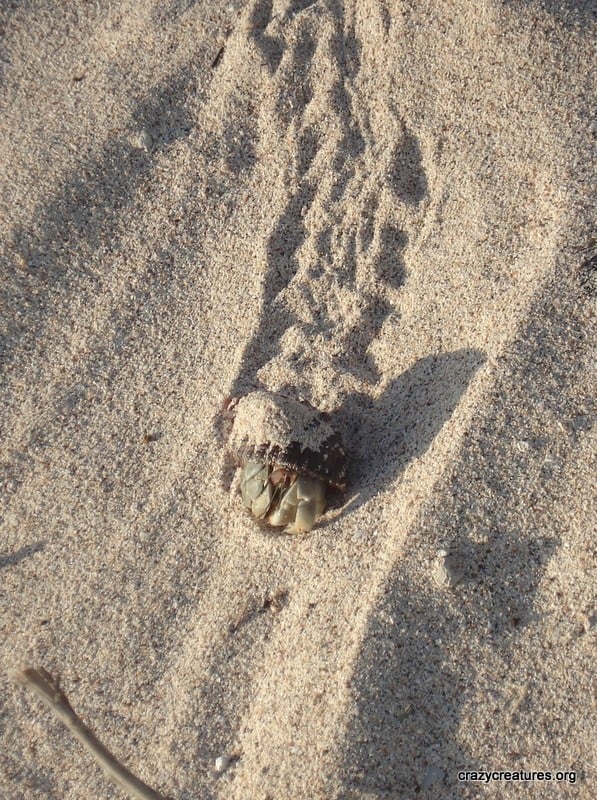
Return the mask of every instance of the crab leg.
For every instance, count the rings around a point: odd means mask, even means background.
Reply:
[[[272,511],[267,520],[272,526],[284,526],[290,523],[294,520],[297,503],[297,485],[298,481],[295,481],[285,492],[281,494],[279,505]]]
[[[313,528],[316,518],[316,510],[314,504],[311,500],[301,500],[298,504],[296,511],[294,524],[289,528],[289,532],[296,533],[308,532]]]
[[[275,490],[269,482],[265,484],[265,485],[262,491],[257,498],[254,499],[251,505],[251,510],[254,516],[261,519],[266,515],[272,503]]]

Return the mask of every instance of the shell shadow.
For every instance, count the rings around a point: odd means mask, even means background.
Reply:
[[[568,535],[560,508],[570,488],[562,479],[578,458],[577,449],[589,434],[593,417],[593,400],[583,393],[591,348],[573,276],[557,274],[528,314],[529,322],[511,348],[492,393],[480,411],[481,419],[462,445],[454,471],[437,491],[428,510],[409,531],[411,539],[447,549],[462,570],[462,579],[450,590],[435,588],[425,567],[413,573],[407,557],[395,562],[378,606],[372,611],[350,683],[356,709],[345,737],[343,800],[470,797],[471,789],[458,782],[458,770],[477,769],[491,747],[498,759],[522,730],[540,730],[557,762],[567,750],[558,735],[562,715],[580,712],[560,704],[546,715],[544,697],[547,665],[530,678],[532,687],[522,708],[512,700],[511,683],[524,680],[526,663],[540,664],[546,631],[558,628],[554,617],[542,622],[542,607],[535,608],[537,592],[547,584],[547,567]],[[354,475],[363,477],[365,497],[429,445],[430,437],[462,393],[479,357],[473,350],[441,357],[439,365],[417,363],[371,407],[388,443],[387,451],[376,453],[375,418],[367,419],[362,405],[353,409],[358,458]],[[462,732],[463,714],[474,702],[478,742]],[[500,675],[486,659],[488,651],[497,654],[506,668]],[[574,669],[570,626],[566,621],[567,658]],[[475,699],[489,684],[494,695],[477,704]],[[425,426],[427,401],[436,406]],[[364,478],[367,470],[375,469],[375,481]],[[574,637],[587,635],[583,628],[576,628]],[[454,368],[460,372],[457,381],[449,374]],[[385,431],[397,426],[394,437]]]
[[[391,382],[379,398],[373,399],[364,394],[355,394],[348,397],[335,415],[336,423],[342,434],[351,458],[348,474],[349,487],[359,492],[346,510],[354,511],[382,490],[384,486],[396,479],[413,459],[420,457],[428,448],[445,423],[451,416],[478,369],[485,361],[484,352],[474,349],[464,349],[423,358]]]

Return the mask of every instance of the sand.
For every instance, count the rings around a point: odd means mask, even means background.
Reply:
[[[38,699],[8,680],[8,670],[41,665],[55,676],[79,714],[110,749],[145,782],[174,800],[361,800],[429,798],[589,798],[595,790],[595,518],[593,409],[595,269],[591,203],[592,14],[590,2],[335,0],[194,3],[190,0],[93,3],[74,0],[0,5],[0,375],[0,796],[33,800],[125,797]],[[350,453],[348,492],[311,533],[295,537],[260,530],[226,486],[221,403],[258,387],[303,398],[330,414]],[[577,780],[479,783],[458,781],[460,770],[573,771]]]

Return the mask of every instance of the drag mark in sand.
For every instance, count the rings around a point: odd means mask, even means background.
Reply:
[[[257,2],[248,21],[248,40],[256,45],[270,68],[259,104],[264,107],[255,137],[257,151],[275,152],[284,165],[285,202],[275,215],[263,249],[265,266],[260,322],[246,346],[230,395],[238,397],[258,385],[274,391],[289,391],[328,411],[357,394],[376,395],[382,376],[370,348],[379,340],[384,323],[396,310],[408,274],[404,259],[427,211],[430,195],[424,146],[398,108],[388,108],[386,121],[381,126],[374,108],[361,89],[362,49],[351,15],[338,4],[293,3],[284,15],[274,15],[271,2]],[[326,381],[325,394],[320,389],[324,375],[335,379]]]

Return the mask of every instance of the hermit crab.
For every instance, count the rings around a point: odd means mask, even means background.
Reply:
[[[256,518],[274,526],[288,526],[288,531],[294,533],[309,532],[326,509],[326,497],[329,490],[341,490],[345,488],[346,468],[346,455],[340,435],[332,428],[327,414],[319,411],[308,403],[263,390],[258,390],[226,403],[225,413],[229,421],[229,449],[240,467],[239,484],[240,492],[244,505]]]

